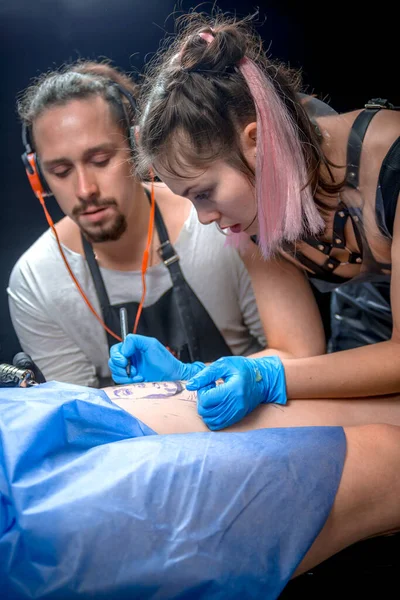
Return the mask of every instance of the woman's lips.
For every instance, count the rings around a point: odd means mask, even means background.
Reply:
[[[231,225],[230,229],[232,233],[240,233],[242,228],[240,224],[236,224],[232,226]]]

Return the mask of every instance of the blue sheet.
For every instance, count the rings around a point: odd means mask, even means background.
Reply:
[[[330,427],[259,430],[243,433],[204,433],[157,436],[151,429],[109,401],[103,392],[82,387],[51,382],[29,389],[0,389],[0,597],[9,600],[40,598],[63,600],[79,598],[114,599],[260,599],[276,599],[325,522],[331,508],[340,479],[345,455],[345,438],[342,428]]]

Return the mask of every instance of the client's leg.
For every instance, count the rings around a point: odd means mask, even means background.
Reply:
[[[338,400],[292,400],[285,406],[270,404],[260,406],[239,423],[223,431],[240,431],[265,428],[309,426],[346,426],[382,423],[400,425],[400,396],[390,396],[377,398]],[[158,433],[185,433],[209,430],[197,413],[197,393],[186,390],[180,382],[160,382],[103,388],[111,400],[141,420]]]
[[[347,453],[340,485],[329,518],[295,573],[295,576],[313,567],[344,548],[362,539],[400,529],[400,504],[398,500],[400,493],[400,427],[385,425],[369,425],[367,426],[345,428],[347,443]]]
[[[400,427],[389,424],[400,424],[400,402],[398,397],[357,400],[300,400],[291,402],[285,407],[270,405],[261,406],[240,423],[224,431],[320,425],[344,425],[347,441],[347,453],[341,481],[330,516],[294,575],[298,575],[359,540],[400,528],[400,506],[398,499],[400,492]],[[184,389],[178,381],[159,384],[142,384],[138,386],[121,386],[117,388],[106,388],[106,393],[112,400],[159,433],[179,433],[208,430],[197,413],[195,394]],[[373,422],[390,423],[377,425]]]

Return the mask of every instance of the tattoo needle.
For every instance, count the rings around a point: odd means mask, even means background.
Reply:
[[[120,308],[119,314],[120,318],[120,322],[121,336],[124,342],[128,334],[128,321],[127,312],[126,308]],[[129,378],[130,376],[130,368],[131,366],[130,359],[128,359],[128,363],[126,367],[126,373]]]

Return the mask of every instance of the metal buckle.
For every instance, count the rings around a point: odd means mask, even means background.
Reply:
[[[171,257],[164,261],[163,261],[166,266],[168,266],[173,263],[179,260],[179,256],[176,254]]]
[[[374,98],[365,104],[365,108],[368,109],[374,109],[391,108],[393,105],[386,99],[378,98]]]
[[[179,260],[179,256],[176,254],[170,257],[165,260],[163,260],[162,250],[168,245],[172,246],[172,245],[169,240],[167,240],[161,244],[157,250],[163,262],[167,267],[171,264]]]

